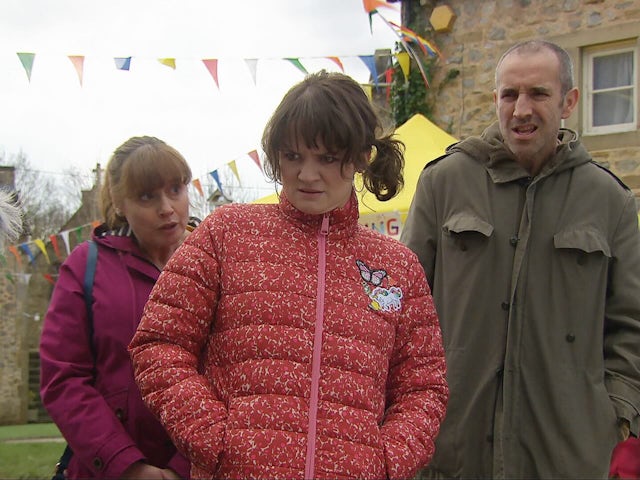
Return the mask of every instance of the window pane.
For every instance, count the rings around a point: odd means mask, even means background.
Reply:
[[[612,92],[596,93],[593,97],[593,126],[603,126],[629,123],[634,122],[633,113],[633,105],[632,101],[633,97],[631,88]]]
[[[593,84],[595,90],[625,86],[631,86],[633,77],[633,52],[630,51],[606,56],[593,57]]]

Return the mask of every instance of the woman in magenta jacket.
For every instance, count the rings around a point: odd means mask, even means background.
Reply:
[[[127,346],[133,336],[149,294],[167,260],[184,238],[189,208],[187,188],[192,175],[186,161],[176,150],[154,137],[133,137],[117,148],[107,166],[105,180],[101,193],[102,211],[105,222],[94,230],[92,238],[97,245],[98,253],[93,289],[93,332],[90,331],[84,299],[83,282],[87,261],[88,243],[80,244],[63,263],[44,322],[40,347],[41,371],[41,395],[43,404],[73,450],[67,473],[68,478],[116,479],[121,478],[159,479],[186,478],[189,474],[189,462],[179,454],[160,424],[144,405],[134,379]]]
[[[186,240],[169,262],[153,290],[131,348],[137,380],[146,403],[157,414],[180,450],[192,460],[192,478],[337,479],[411,478],[430,459],[448,396],[439,324],[424,273],[415,255],[400,243],[358,224],[358,207],[353,176],[361,171],[366,188],[383,201],[395,196],[402,182],[402,144],[381,132],[380,124],[363,89],[346,75],[321,72],[308,77],[289,91],[267,125],[263,138],[267,172],[283,185],[279,205],[229,205],[216,209]]]

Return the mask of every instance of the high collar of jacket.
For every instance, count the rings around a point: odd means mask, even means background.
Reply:
[[[495,122],[484,131],[481,136],[470,137],[449,147],[446,152],[463,151],[480,162],[484,163],[487,170],[495,183],[502,183],[514,181],[530,177],[530,173],[518,163],[512,153],[506,146],[500,132],[499,123]],[[590,156],[580,141],[577,133],[571,129],[561,128],[558,134],[559,141],[555,154],[544,166],[536,177],[538,179],[572,168],[590,161]]]
[[[138,245],[138,243],[131,229],[128,225],[116,230],[110,230],[107,225],[103,223],[95,228],[92,236],[93,240],[103,246],[116,250],[132,254],[142,258],[144,258],[144,256]]]
[[[327,213],[329,216],[329,235],[334,236],[343,237],[350,236],[354,234],[358,224],[358,201],[354,190],[352,190],[351,195],[348,201],[343,207],[335,209]],[[295,208],[283,191],[280,194],[279,209],[284,216],[305,232],[314,233],[319,233],[324,215],[325,214],[310,214],[304,213]]]

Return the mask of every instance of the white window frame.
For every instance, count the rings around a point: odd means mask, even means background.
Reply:
[[[638,73],[639,64],[638,59],[638,47],[636,41],[629,41],[627,42],[618,42],[611,44],[585,48],[583,60],[583,84],[582,88],[583,96],[583,133],[586,135],[593,135],[608,134],[632,131],[637,128],[639,111],[638,106],[638,92],[639,88],[638,81],[639,76]],[[601,126],[593,126],[593,68],[594,58],[612,55],[626,52],[632,52],[634,64],[632,82],[631,87],[633,91],[632,98],[633,118],[632,122],[620,124]]]

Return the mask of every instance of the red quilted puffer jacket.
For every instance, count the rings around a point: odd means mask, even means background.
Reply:
[[[186,240],[172,257],[153,290],[137,332],[130,346],[137,381],[148,406],[160,419],[180,450],[192,461],[192,478],[332,478],[408,478],[429,461],[448,397],[444,357],[438,321],[425,276],[416,256],[400,243],[359,225],[355,193],[345,207],[323,215],[303,215],[283,197],[279,205],[229,205],[215,210]]]

